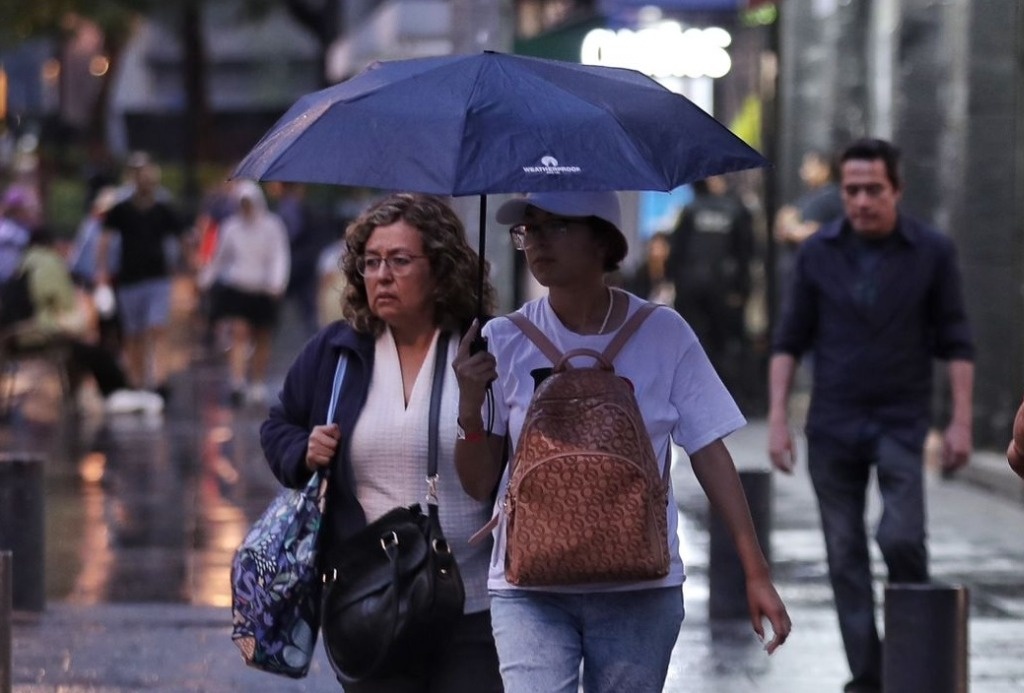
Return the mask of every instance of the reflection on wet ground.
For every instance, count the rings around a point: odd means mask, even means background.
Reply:
[[[171,360],[178,366],[171,380],[172,394],[162,417],[135,415],[104,415],[99,397],[88,382],[74,402],[64,400],[55,374],[45,362],[23,363],[13,381],[5,377],[3,393],[11,393],[4,419],[0,423],[0,450],[39,455],[44,459],[46,535],[46,599],[81,604],[128,602],[172,602],[219,606],[229,605],[229,575],[231,555],[254,520],[279,489],[262,456],[258,435],[267,407],[230,408],[223,354],[196,358],[187,331],[180,330]],[[302,340],[285,332],[280,336],[275,362],[281,374]]]
[[[174,393],[162,419],[129,414],[105,418],[92,408],[61,403],[59,392],[20,391],[8,421],[0,429],[0,445],[7,451],[39,453],[45,460],[47,598],[82,604],[105,602],[183,602],[208,605],[228,605],[228,573],[232,552],[277,487],[261,455],[257,432],[265,410],[236,410],[226,406],[221,363],[197,364],[174,379]]]

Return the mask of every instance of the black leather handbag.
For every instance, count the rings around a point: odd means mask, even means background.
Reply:
[[[325,567],[321,626],[329,661],[343,684],[402,674],[414,675],[423,670],[432,652],[447,639],[463,612],[465,594],[460,572],[439,523],[436,488],[438,459],[438,422],[449,335],[443,333],[438,340],[430,407],[427,486],[427,514],[418,505],[393,509],[344,542],[333,554],[331,565]]]

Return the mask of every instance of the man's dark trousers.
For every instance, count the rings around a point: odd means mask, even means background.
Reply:
[[[865,507],[871,469],[875,467],[884,509],[875,536],[887,566],[889,583],[915,583],[928,581],[928,568],[923,480],[923,442],[914,448],[887,436],[875,426],[867,426],[857,441],[845,442],[823,435],[808,434],[809,470],[818,501],[826,545],[830,579],[833,589],[842,637],[854,682],[878,685],[881,679],[881,646],[875,620],[875,606],[865,516]]]

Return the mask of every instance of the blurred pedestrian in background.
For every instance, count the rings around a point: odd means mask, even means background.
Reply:
[[[45,227],[38,227],[33,233],[31,242],[17,271],[26,275],[31,316],[5,333],[5,339],[12,340],[15,349],[49,346],[65,346],[68,350],[69,379],[76,389],[83,375],[92,376],[104,400],[107,413],[123,413],[140,412],[156,414],[163,410],[163,399],[155,393],[130,389],[126,377],[112,352],[90,341],[91,313],[80,302],[64,258],[53,249],[51,235]]]
[[[668,268],[675,287],[675,308],[690,324],[719,375],[734,397],[741,398],[745,393],[743,378],[748,351],[745,312],[751,288],[750,264],[755,250],[751,214],[738,195],[732,192],[725,176],[714,176],[693,184],[695,197],[682,211],[672,234]]]
[[[201,286],[209,290],[212,321],[226,323],[229,339],[230,398],[233,405],[239,406],[244,403],[263,404],[267,397],[266,378],[274,329],[277,325],[280,303],[288,283],[290,259],[287,231],[280,217],[268,210],[265,198],[258,184],[245,180],[235,182],[234,191],[239,210],[225,219],[219,230],[216,246],[209,264],[201,271]]]
[[[45,216],[44,207],[45,192],[40,168],[39,143],[35,135],[24,135],[18,139],[17,149],[10,170],[11,178],[5,191],[5,195],[16,195],[19,199],[22,224],[31,231],[44,223]]]
[[[98,191],[88,212],[78,226],[68,257],[68,268],[74,281],[92,301],[97,314],[100,345],[115,355],[120,356],[121,348],[120,322],[116,300],[111,287],[104,287],[97,292],[97,272],[99,248],[106,215],[117,202],[118,193],[116,188],[109,186]],[[121,257],[120,237],[114,236],[107,249],[108,272],[115,277],[119,273]]]
[[[296,489],[304,486],[315,469],[331,469],[320,543],[326,566],[344,539],[393,508],[423,502],[428,453],[428,418],[435,349],[447,349],[446,365],[455,358],[459,335],[476,316],[478,259],[466,238],[462,223],[443,199],[415,194],[394,194],[374,204],[348,228],[343,266],[347,284],[344,307],[345,321],[331,323],[312,338],[289,369],[281,394],[260,430],[267,461],[282,484]],[[458,389],[453,369],[445,369],[439,424],[439,508],[441,524],[465,585],[465,614],[449,642],[425,644],[436,649],[428,671],[417,674],[395,671],[383,679],[344,685],[347,693],[429,691],[488,693],[502,691],[491,625],[486,583],[491,541],[468,545],[469,537],[490,519],[491,499],[474,500],[459,486],[454,466]],[[339,355],[347,356],[347,372],[338,401],[336,421],[325,424],[333,377]],[[493,287],[485,283],[484,306],[493,304]],[[447,344],[438,338],[445,332],[452,334]]]
[[[334,321],[343,318],[343,303],[346,284],[343,268],[343,262],[346,246],[344,235],[348,222],[340,219],[337,226],[341,231],[338,238],[322,250],[318,259],[317,270],[318,289],[317,294],[317,307],[318,323],[321,328]]]
[[[132,196],[136,189],[140,173],[145,169],[156,165],[151,155],[147,151],[137,150],[130,153],[124,162],[120,184],[117,186],[118,202],[126,200]],[[174,199],[172,193],[158,182],[153,193],[155,200],[172,205]]]
[[[118,192],[116,188],[109,186],[98,191],[88,212],[78,225],[68,256],[68,267],[74,280],[90,292],[95,286],[100,241],[106,215],[118,201]],[[116,275],[120,268],[120,253],[119,238],[115,237],[114,242],[107,250],[109,256],[107,264],[109,272]]]
[[[783,295],[792,277],[796,251],[803,242],[819,229],[822,224],[835,220],[844,214],[839,188],[835,181],[833,157],[825,151],[811,149],[804,154],[799,171],[799,175],[805,189],[793,202],[780,208],[776,214],[773,232],[780,249],[776,261],[776,276]]]
[[[129,378],[134,388],[150,387],[166,399],[169,395],[165,349],[166,329],[170,315],[172,262],[166,254],[170,243],[180,243],[182,255],[188,253],[184,222],[172,205],[157,198],[160,187],[160,168],[154,164],[147,164],[139,170],[131,196],[116,205],[107,213],[98,251],[96,279],[98,286],[115,286],[122,331],[124,352]],[[115,275],[112,270],[110,249],[115,235],[120,238],[121,252],[120,268]]]
[[[675,302],[675,286],[669,273],[667,263],[670,250],[670,234],[664,231],[655,233],[647,240],[645,260],[632,272],[624,283],[623,288],[640,297],[656,303],[673,306]]]
[[[204,198],[194,225],[194,240],[195,248],[193,265],[200,284],[209,277],[209,266],[216,251],[220,229],[225,220],[238,211],[239,203],[234,181],[226,179],[216,185]],[[216,354],[220,348],[210,301],[211,296],[208,287],[199,286],[197,319],[198,317],[202,347],[208,355]]]
[[[26,247],[29,243],[34,223],[27,196],[21,188],[14,187],[7,190],[0,201],[0,283],[12,277],[20,264]]]
[[[292,270],[286,294],[287,301],[294,305],[300,317],[300,323],[307,334],[313,334],[318,329],[317,308],[317,264],[323,245],[319,238],[319,230],[306,199],[306,187],[300,183],[274,182],[267,188],[274,200],[274,210],[284,222],[289,238]]]
[[[788,402],[798,358],[813,352],[813,386],[807,422],[808,468],[818,500],[839,623],[852,676],[844,690],[848,693],[881,691],[881,646],[876,624],[871,565],[864,515],[868,485],[874,470],[882,500],[882,513],[875,536],[887,566],[889,583],[920,583],[929,580],[923,480],[923,445],[931,422],[932,358],[947,360],[952,393],[952,414],[944,439],[943,468],[952,471],[968,462],[972,445],[973,344],[963,300],[955,249],[949,238],[898,209],[902,191],[898,149],[884,140],[866,139],[852,143],[841,155],[841,192],[846,216],[827,224],[802,244],[798,253],[792,286],[775,335],[770,370],[769,452],[774,467],[790,474],[797,459],[788,419]]]

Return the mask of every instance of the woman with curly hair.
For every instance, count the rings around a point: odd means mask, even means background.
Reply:
[[[282,485],[302,488],[316,469],[331,469],[324,523],[321,529],[321,555],[328,558],[346,538],[393,508],[422,501],[428,444],[428,412],[436,348],[447,348],[449,365],[457,352],[459,338],[475,317],[478,257],[467,241],[462,223],[443,199],[431,195],[393,194],[370,207],[348,227],[342,270],[347,281],[342,319],[320,330],[303,349],[288,372],[280,396],[261,428],[261,442],[268,462]],[[439,518],[460,569],[466,592],[464,616],[452,638],[437,647],[426,672],[390,672],[380,679],[345,685],[347,693],[415,691],[501,691],[501,684],[491,628],[486,584],[490,547],[480,544],[468,545],[468,539],[490,516],[491,500],[475,501],[457,484],[453,460],[457,429],[458,386],[450,366],[445,373],[439,425]],[[325,425],[335,368],[340,354],[347,356],[347,368],[333,421]],[[493,288],[485,281],[484,306],[493,304]],[[446,343],[439,336],[451,333]]]

